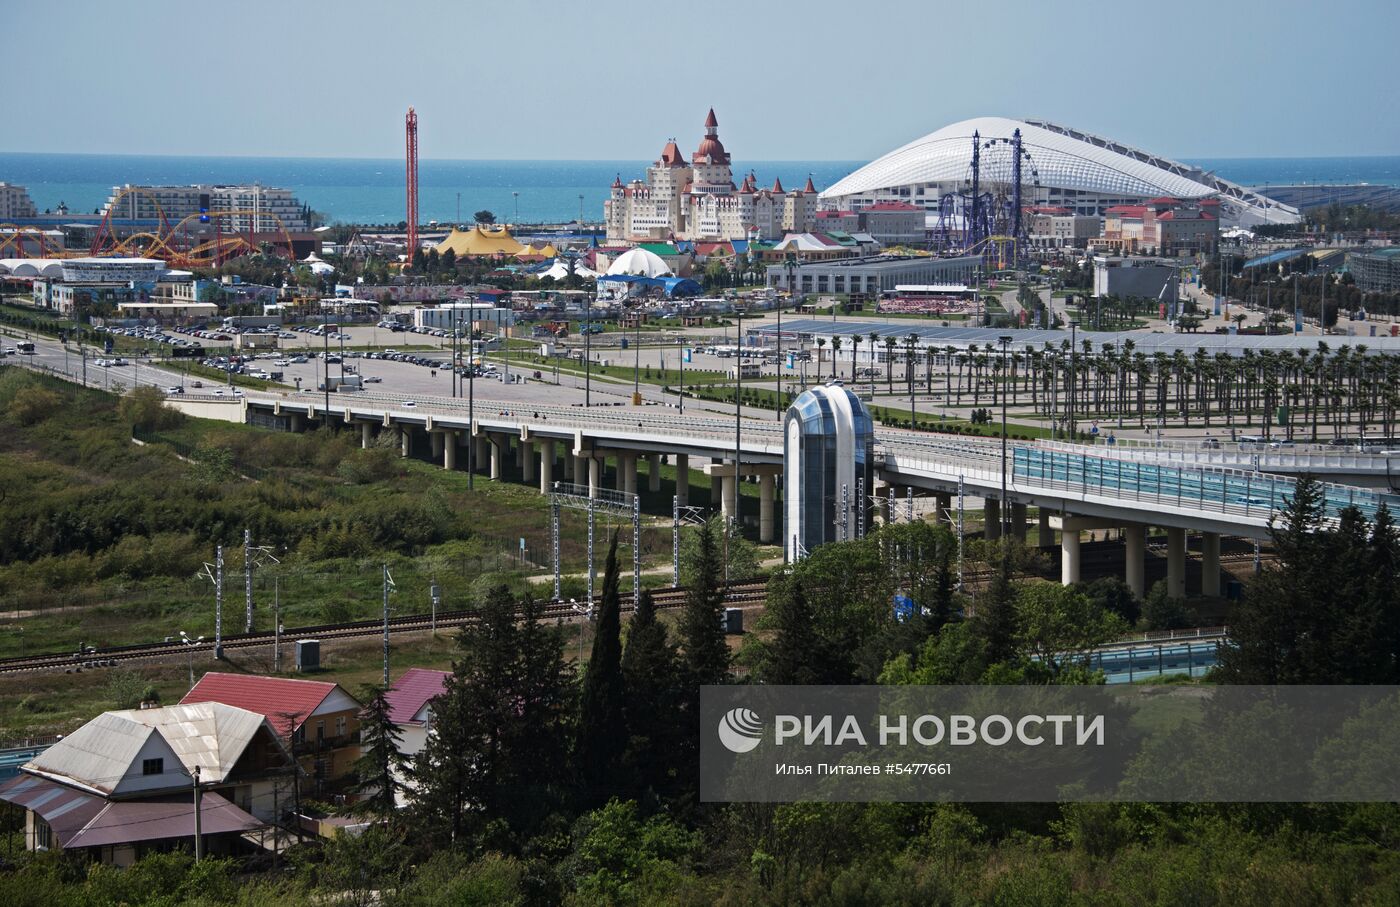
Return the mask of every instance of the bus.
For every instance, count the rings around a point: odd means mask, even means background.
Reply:
[[[35,344],[31,341],[21,341],[16,344],[17,351],[22,354],[35,354]]]

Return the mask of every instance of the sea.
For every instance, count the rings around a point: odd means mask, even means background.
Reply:
[[[382,159],[113,155],[0,152],[0,181],[26,186],[40,212],[65,203],[72,214],[89,213],[102,206],[115,186],[126,184],[256,183],[287,188],[331,223],[392,224],[404,219],[404,161]],[[422,222],[470,221],[476,211],[490,210],[498,220],[522,223],[561,223],[579,218],[597,221],[615,175],[626,181],[643,176],[648,161],[422,160],[419,172],[419,211]],[[1360,183],[1400,185],[1400,156],[1368,157],[1254,158],[1187,159],[1192,163],[1231,181],[1252,186],[1304,183]],[[786,189],[803,186],[809,176],[820,190],[862,166],[865,161],[754,161],[736,163],[736,174],[753,170],[761,187],[770,187],[776,177]]]

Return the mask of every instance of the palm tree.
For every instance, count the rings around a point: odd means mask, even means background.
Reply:
[[[838,380],[837,367],[838,356],[839,352],[842,347],[842,338],[838,337],[832,337],[831,344],[833,352],[832,363],[832,381]]]
[[[816,345],[818,349],[817,378],[817,383],[822,384],[822,353],[827,341],[823,338],[816,339]]]
[[[892,371],[894,358],[893,353],[898,341],[894,336],[886,336],[884,339],[884,344],[886,351],[887,379],[887,393],[892,394]]]
[[[858,351],[859,346],[863,340],[862,335],[856,334],[851,336],[852,348],[852,360],[851,381],[853,388],[856,383],[856,378]]]

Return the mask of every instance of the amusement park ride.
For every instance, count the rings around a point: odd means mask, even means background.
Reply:
[[[1020,130],[1016,129],[1010,138],[994,138],[983,141],[979,133],[974,131],[968,175],[961,190],[944,194],[940,199],[938,220],[934,235],[934,248],[983,256],[988,267],[999,270],[1014,266],[1020,249],[1026,245],[1028,227],[1023,212],[1023,192],[1027,170],[1032,188],[1039,188],[1039,175],[1030,154],[1023,146]]]
[[[248,254],[271,253],[295,260],[293,242],[284,222],[273,212],[250,210],[210,211],[206,208],[171,224],[155,196],[140,187],[128,187],[119,193],[109,206],[99,225],[90,248],[86,250],[64,250],[51,248],[38,228],[0,224],[0,257],[34,257],[32,250],[37,248],[42,258],[70,258],[88,255],[96,257],[142,257],[163,259],[168,267],[181,269],[214,267],[232,258]],[[136,193],[148,198],[156,213],[155,229],[118,237],[112,221],[113,211],[119,211],[122,198]],[[227,228],[236,218],[247,225],[247,231]]]

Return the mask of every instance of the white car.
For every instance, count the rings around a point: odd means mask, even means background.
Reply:
[[[416,406],[416,402],[411,400],[410,401],[406,401],[401,404],[402,406],[407,408],[411,408]]]

